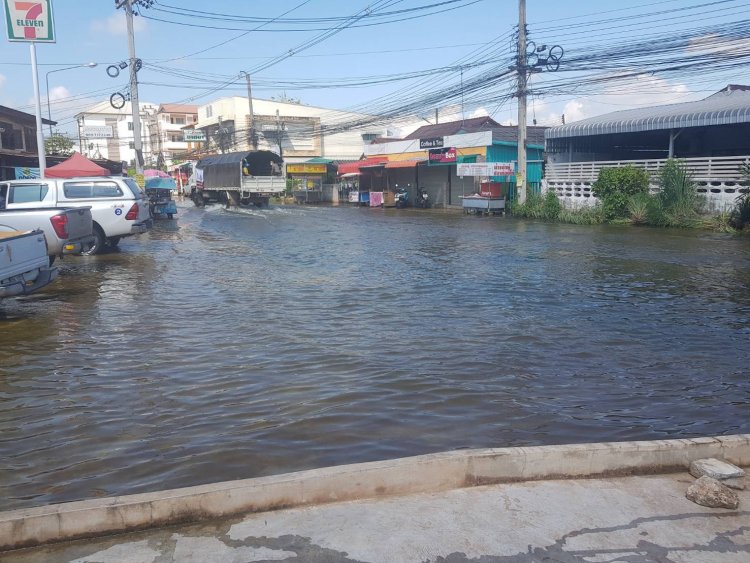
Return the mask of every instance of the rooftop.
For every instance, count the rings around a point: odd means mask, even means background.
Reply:
[[[198,105],[183,104],[171,103],[161,104],[158,111],[160,113],[170,113],[193,114],[197,114],[198,110]]]
[[[0,119],[4,116],[17,121],[20,123],[28,123],[31,125],[35,125],[36,121],[35,115],[24,112],[5,106],[0,105]],[[56,125],[57,121],[51,121],[45,118],[42,118],[43,124]]]
[[[704,99],[690,102],[662,105],[618,111],[551,128],[547,131],[545,137],[551,139],[638,132],[745,123],[750,122],[750,86],[738,85],[728,85],[727,87]]]
[[[422,139],[426,138],[439,137],[490,130],[501,125],[488,116],[464,119],[443,123],[427,125],[420,127],[403,139],[405,140]]]

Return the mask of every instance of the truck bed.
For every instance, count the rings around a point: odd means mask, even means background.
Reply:
[[[58,269],[49,267],[49,259],[47,253],[47,246],[44,234],[40,231],[8,231],[0,233],[0,298],[30,293],[46,285],[56,277]]]

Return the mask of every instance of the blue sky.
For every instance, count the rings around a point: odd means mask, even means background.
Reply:
[[[278,64],[254,74],[254,97],[268,98],[285,94],[307,104],[339,109],[377,110],[382,97],[399,90],[402,98],[452,82],[461,83],[461,73],[457,68],[428,78],[432,81],[419,86],[425,78],[352,88],[339,87],[343,81],[363,77],[379,77],[450,66],[461,60],[493,61],[501,69],[504,58],[511,56],[511,34],[518,15],[517,0],[463,0],[437,8],[448,11],[401,22],[346,29],[310,48],[284,58]],[[254,31],[241,36],[241,31],[181,26],[137,17],[136,52],[146,65],[139,75],[141,100],[156,103],[191,101],[200,105],[223,95],[244,94],[244,81],[212,92],[213,87],[295,48],[320,33],[308,27],[331,27],[330,23],[311,24],[285,23],[282,27],[303,27],[306,31],[279,31],[272,23],[273,32]],[[722,2],[667,0],[657,4],[638,0],[616,2],[527,0],[527,15],[531,38],[538,43],[560,44],[566,47],[566,56],[588,53],[637,38],[688,29],[709,23],[727,26],[750,16],[750,3],[737,0]],[[53,0],[58,42],[37,47],[43,97],[46,72],[97,61],[97,68],[76,68],[49,74],[53,118],[60,121],[62,130],[72,131],[72,114],[125,88],[126,72],[114,80],[106,75],[106,65],[128,59],[124,15],[115,10],[114,1]],[[635,87],[561,92],[545,96],[532,96],[529,112],[542,123],[555,123],[564,112],[568,121],[632,106],[698,99],[730,82],[748,83],[745,67],[728,73],[709,73],[701,78],[645,75]],[[378,0],[280,0],[273,2],[243,0],[161,0],[154,9],[143,9],[147,16],[207,25],[249,29],[254,26],[246,21],[227,22],[196,17],[186,18],[166,12],[170,5],[191,10],[273,18],[287,12],[286,18],[350,17],[369,6],[378,6]],[[33,113],[28,45],[2,42],[0,49],[0,103]],[[515,101],[496,102],[480,97],[466,101],[463,110],[457,103],[439,104],[442,118],[488,113],[500,121],[516,122]],[[440,2],[436,0],[379,0],[387,12]],[[488,65],[463,70],[465,80],[492,67]],[[337,87],[299,89],[294,86],[306,81]],[[435,108],[426,106],[414,114],[431,117]],[[226,44],[192,56],[186,56],[227,40]],[[196,78],[175,77],[173,73],[197,73]],[[549,78],[541,75],[532,79],[532,87]]]

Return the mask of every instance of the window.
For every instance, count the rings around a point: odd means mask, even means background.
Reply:
[[[378,133],[364,133],[361,135],[364,142],[369,142],[373,140],[378,137]]]
[[[24,127],[25,146],[26,152],[37,152],[37,144],[36,129],[31,127]]]
[[[170,142],[176,143],[183,142],[183,136],[179,134],[170,134]]]
[[[131,121],[129,121],[127,122],[128,126],[128,131],[133,131],[133,122]]]
[[[131,149],[131,150],[135,148],[134,145],[134,141],[130,141],[128,147],[129,145],[129,149]]]
[[[145,199],[145,196],[143,192],[136,182],[131,178],[124,178],[123,180],[126,184],[137,200],[138,199]]]
[[[109,181],[82,181],[78,182],[64,182],[63,191],[66,198],[71,199],[113,198],[122,196],[123,192],[117,183]]]
[[[213,109],[211,105],[210,105],[206,107],[206,116],[207,118],[211,118],[213,114]]]
[[[171,117],[170,122],[172,124],[185,125],[186,121],[185,117],[178,117],[175,116]]]
[[[8,203],[25,203],[40,202],[44,200],[48,192],[48,186],[45,184],[20,184],[11,186],[8,195]]]

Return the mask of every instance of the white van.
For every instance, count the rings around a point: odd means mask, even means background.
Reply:
[[[97,254],[107,246],[116,247],[121,238],[146,232],[154,224],[150,215],[148,200],[134,180],[124,177],[80,177],[67,179],[56,178],[21,180],[12,180],[2,183],[7,186],[5,197],[5,209],[16,209],[50,207],[90,207],[92,215],[94,242],[83,254]]]

